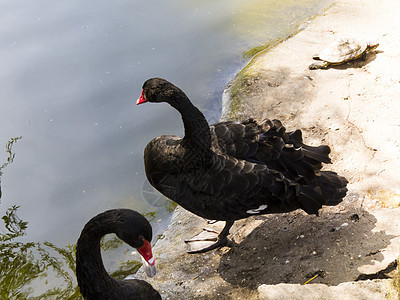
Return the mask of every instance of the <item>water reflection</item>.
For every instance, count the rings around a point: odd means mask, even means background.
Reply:
[[[82,299],[75,278],[75,245],[70,245],[63,247],[59,247],[49,242],[45,242],[41,244],[37,242],[21,242],[17,240],[26,233],[28,223],[20,219],[17,214],[18,206],[13,206],[7,210],[5,215],[2,218],[4,225],[3,231],[0,235],[0,251],[1,255],[0,276],[0,299],[7,299]],[[137,271],[142,264],[135,260],[129,260],[120,264],[119,268],[110,274],[113,277],[121,280]],[[35,280],[44,278],[57,278],[60,284],[59,286],[52,285],[45,291],[39,295],[33,296],[35,290],[31,287]],[[102,241],[102,250],[107,251],[121,249],[125,244],[115,236]]]
[[[21,137],[17,137],[15,138],[11,138],[11,140],[7,142],[6,147],[6,153],[8,154],[7,161],[0,166],[0,198],[2,197],[1,182],[1,178],[3,174],[3,169],[14,161],[15,155],[16,154],[12,152],[12,146],[19,140],[23,138]]]
[[[63,270],[62,265],[59,260],[50,254],[49,250],[54,250],[61,254],[70,267],[74,267],[73,247],[59,248],[50,243],[42,244],[35,242],[21,242],[17,239],[24,235],[27,229],[27,222],[22,221],[17,215],[18,206],[13,206],[7,210],[3,218],[5,232],[0,234],[0,251],[1,255],[0,278],[0,293],[1,299],[27,299],[32,293],[34,289],[28,286],[38,278],[42,278],[47,276],[47,272],[50,268],[57,273],[58,276],[63,277],[66,287],[66,289],[54,288],[37,297],[30,297],[30,299],[42,299],[52,295],[56,295],[60,296],[64,299],[78,299],[79,292],[69,272]]]

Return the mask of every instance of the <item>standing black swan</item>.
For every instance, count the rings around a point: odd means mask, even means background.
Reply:
[[[213,245],[199,250],[189,251],[193,253],[205,252],[227,244],[227,236],[235,220],[245,218],[252,215],[289,212],[301,208],[309,214],[317,214],[322,205],[335,205],[341,202],[347,191],[347,180],[330,171],[321,171],[322,163],[330,163],[330,148],[325,145],[314,147],[303,144],[301,130],[287,133],[279,120],[264,120],[260,123],[250,118],[240,123],[230,122],[222,122],[209,126],[204,116],[190,101],[183,91],[166,80],[159,78],[152,78],[145,82],[137,104],[148,102],[166,102],[179,111],[182,117],[185,133],[184,138],[168,135],[158,137],[149,142],[144,151],[144,159],[146,175],[150,183],[163,194],[194,214],[209,219],[226,221],[225,226]]]
[[[150,243],[152,236],[152,229],[150,224],[142,215],[135,211],[127,209],[112,209],[99,214],[91,219],[85,226],[82,231],[77,243],[76,254],[76,275],[81,294],[86,300],[112,300],[116,299],[120,300],[137,299],[161,299],[160,294],[148,283],[142,280],[117,280],[109,276],[103,265],[100,248],[100,241],[103,236],[110,233],[114,233],[121,239],[131,246],[137,249],[144,259],[150,266],[150,272],[145,271],[150,275],[155,275],[154,260],[152,253]]]

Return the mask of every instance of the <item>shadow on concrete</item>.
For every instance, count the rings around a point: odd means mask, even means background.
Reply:
[[[391,236],[381,232],[373,232],[376,221],[374,216],[362,209],[353,209],[347,212],[331,213],[328,208],[322,210],[320,216],[310,216],[300,211],[279,215],[260,216],[259,218],[266,218],[264,222],[256,228],[239,244],[234,244],[230,250],[221,257],[218,272],[222,278],[232,284],[254,288],[262,284],[294,283],[302,284],[315,275],[324,273],[324,277],[319,276],[311,282],[331,285],[336,285],[340,283],[359,279],[360,273],[357,269],[362,266],[373,264],[373,260],[380,261],[384,258],[380,250],[390,244]]]

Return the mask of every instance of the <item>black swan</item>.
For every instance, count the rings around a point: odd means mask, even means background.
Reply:
[[[112,209],[99,214],[91,219],[84,227],[78,240],[76,250],[76,274],[79,288],[82,295],[86,300],[117,299],[161,299],[160,294],[148,283],[142,280],[131,279],[129,280],[117,280],[109,276],[103,265],[100,248],[100,241],[103,236],[110,233],[114,233],[121,239],[131,246],[137,249],[144,259],[149,265],[151,269],[147,274],[151,276],[155,274],[154,263],[150,243],[152,236],[152,229],[150,224],[142,215],[135,211],[127,209]]]
[[[322,205],[335,205],[341,202],[347,191],[347,180],[333,172],[321,171],[322,163],[331,163],[329,156],[330,148],[325,145],[314,147],[303,144],[301,131],[286,132],[280,121],[264,119],[261,123],[251,118],[242,122],[222,122],[209,126],[204,116],[190,101],[183,91],[171,83],[161,78],[151,78],[144,83],[141,95],[136,104],[148,102],[167,102],[181,113],[184,126],[184,138],[165,134],[149,142],[144,151],[144,160],[146,175],[150,183],[163,194],[191,212],[206,219],[226,221],[225,227],[211,246],[188,252],[193,253],[206,252],[228,243],[227,236],[235,220],[259,214],[280,213],[289,212],[300,208],[309,214],[317,214]]]

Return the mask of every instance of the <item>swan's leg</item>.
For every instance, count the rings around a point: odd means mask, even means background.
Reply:
[[[228,245],[228,241],[227,237],[230,229],[234,223],[234,221],[227,221],[223,229],[219,234],[215,231],[211,229],[204,228],[203,231],[190,239],[184,241],[189,244],[190,248],[191,249],[187,252],[191,254],[207,252],[220,247]]]

